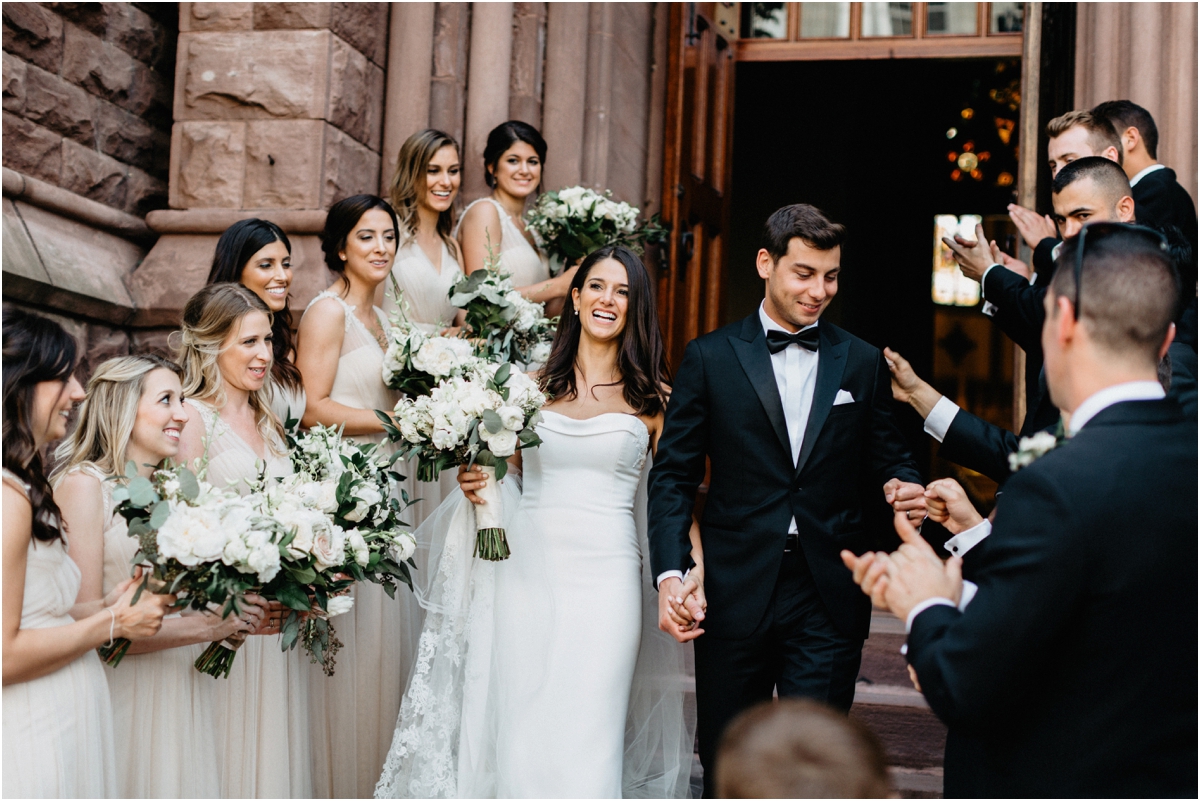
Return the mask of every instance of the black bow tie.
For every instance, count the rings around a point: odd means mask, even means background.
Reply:
[[[818,350],[819,338],[818,328],[814,326],[805,329],[793,334],[780,330],[769,330],[766,335],[767,345],[772,354],[776,354],[792,344],[796,344],[814,352]]]

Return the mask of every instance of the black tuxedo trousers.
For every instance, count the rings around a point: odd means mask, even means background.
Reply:
[[[784,409],[758,314],[690,342],[677,373],[649,483],[649,536],[653,575],[690,567],[689,536],[696,492],[710,464],[711,476],[701,527],[708,611],[696,649],[700,750],[709,783],[717,740],[732,716],[779,690],[781,695],[806,695],[849,709],[863,641],[869,628],[870,606],[839,558],[840,550],[862,551],[892,546],[895,536],[889,525],[871,527],[884,505],[881,486],[893,477],[917,483],[923,480],[893,419],[889,376],[880,350],[822,321],[813,400],[797,463],[793,462]],[[798,527],[798,550],[784,553],[791,519]],[[841,389],[851,400],[834,406]]]

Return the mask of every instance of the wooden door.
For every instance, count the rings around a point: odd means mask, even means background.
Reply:
[[[734,50],[729,36],[718,28],[718,12],[725,29],[728,3],[674,3],[670,5],[667,101],[664,160],[663,218],[672,231],[665,264],[658,277],[658,302],[669,361],[676,368],[688,341],[717,327],[720,319],[720,297],[729,215],[734,76]]]

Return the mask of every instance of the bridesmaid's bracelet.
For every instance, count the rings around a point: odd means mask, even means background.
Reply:
[[[110,612],[111,619],[109,640],[106,646],[112,646],[114,642],[115,624],[115,611],[110,607],[106,610]]]

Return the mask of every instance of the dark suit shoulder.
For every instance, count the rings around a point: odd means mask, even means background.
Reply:
[[[826,335],[834,342],[849,341],[852,351],[863,357],[874,359],[883,357],[881,349],[832,323],[821,321],[819,326],[826,329]]]

